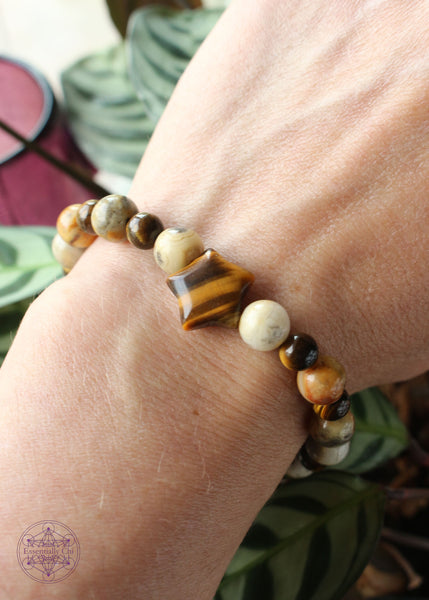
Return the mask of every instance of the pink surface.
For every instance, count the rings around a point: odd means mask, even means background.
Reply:
[[[94,196],[91,192],[33,152],[25,149],[8,159],[2,162],[2,157],[10,155],[11,151],[19,149],[21,144],[0,130],[0,225],[55,225],[58,214],[68,204],[83,202]],[[19,64],[0,58],[0,118],[20,133],[63,161],[83,167],[90,172],[95,172],[75,145],[57,106],[52,107],[52,97],[46,82],[42,84]],[[46,97],[42,85],[46,86]]]
[[[31,138],[33,133],[38,127],[43,116],[44,96],[39,84],[32,76],[19,65],[0,58],[0,118],[25,137]],[[20,147],[20,143],[15,140],[0,129],[0,161],[5,157]]]

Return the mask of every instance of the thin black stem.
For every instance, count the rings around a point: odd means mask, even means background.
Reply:
[[[29,150],[33,152],[54,166],[54,167],[82,185],[99,197],[101,197],[109,194],[110,192],[103,187],[94,182],[90,174],[82,168],[73,165],[59,159],[41,147],[36,143],[25,138],[10,126],[0,119],[0,128],[19,141]]]

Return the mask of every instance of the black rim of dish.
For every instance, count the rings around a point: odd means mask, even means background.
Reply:
[[[34,141],[44,129],[52,114],[54,105],[54,94],[46,78],[34,67],[19,59],[13,58],[6,55],[0,54],[0,62],[7,62],[21,68],[25,71],[35,80],[42,92],[43,98],[43,109],[36,123],[32,129],[27,135],[28,141]],[[25,150],[25,145],[21,143],[11,151],[11,152],[0,158],[0,166]]]

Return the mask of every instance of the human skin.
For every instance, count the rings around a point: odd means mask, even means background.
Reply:
[[[271,298],[287,307],[294,331],[305,330],[317,339],[322,351],[345,364],[350,392],[379,383],[410,377],[429,368],[429,239],[429,130],[427,116],[429,89],[429,5],[425,2],[292,0],[288,2],[234,0],[183,76],[144,156],[130,194],[140,208],[157,214],[166,226],[184,225],[197,230],[206,244],[256,275],[249,299]],[[0,373],[0,448],[1,598],[47,598],[210,600],[231,557],[256,514],[277,485],[304,439],[309,406],[297,393],[294,379],[273,353],[259,353],[244,346],[236,332],[213,328],[184,333],[179,326],[177,305],[150,253],[97,239],[67,277],[51,286],[31,306]],[[41,587],[20,571],[15,555],[18,538],[29,525],[43,519],[59,520],[75,530],[83,556],[76,571],[62,584]]]

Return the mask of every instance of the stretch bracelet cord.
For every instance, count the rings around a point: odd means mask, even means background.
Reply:
[[[249,271],[229,262],[213,249],[205,249],[201,237],[192,230],[180,227],[164,228],[159,218],[150,213],[138,211],[136,204],[126,196],[111,194],[99,200],[92,199],[82,204],[71,204],[61,212],[57,221],[57,231],[52,244],[53,255],[67,274],[86,249],[99,236],[111,242],[120,242],[126,240],[139,249],[153,249],[155,261],[167,274],[167,284],[178,300],[181,320],[183,329],[188,330],[214,325],[238,329],[242,340],[255,350],[264,351],[277,350],[282,364],[289,370],[296,372],[298,391],[313,407],[307,439],[287,472],[288,476],[296,478],[305,477],[325,467],[337,464],[347,456],[354,431],[354,418],[350,410],[350,398],[345,389],[345,371],[342,365],[332,357],[320,354],[315,340],[306,333],[290,333],[290,321],[287,311],[277,302],[265,299],[254,301],[241,311],[242,298],[255,278]]]

